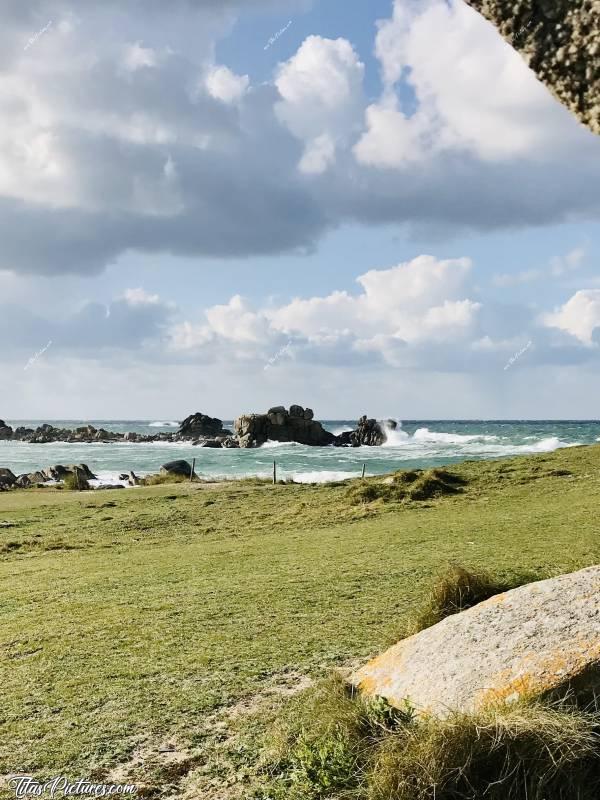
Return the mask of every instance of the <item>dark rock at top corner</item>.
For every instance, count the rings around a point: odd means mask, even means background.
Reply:
[[[178,435],[185,438],[213,437],[224,433],[222,420],[216,418],[212,418],[197,411],[196,413],[189,416],[181,423]]]

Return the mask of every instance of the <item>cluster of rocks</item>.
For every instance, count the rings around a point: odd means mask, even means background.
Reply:
[[[81,487],[87,486],[88,480],[97,480],[95,476],[86,464],[76,465],[54,465],[38,471],[16,475],[9,468],[0,468],[0,491],[16,488],[26,488],[39,487],[51,482],[59,482],[70,476],[74,476]]]
[[[0,440],[9,440],[40,444],[56,442],[81,443],[128,441],[151,442],[169,440],[173,437],[173,433],[160,433],[149,435],[145,435],[132,432],[123,434],[102,428],[98,429],[91,425],[83,426],[75,429],[59,428],[47,423],[42,424],[36,428],[18,427],[14,430],[0,420]]]
[[[269,440],[280,442],[295,442],[307,445],[318,446],[327,446],[335,443],[337,437],[325,430],[321,424],[314,420],[314,412],[310,408],[305,409],[298,405],[291,405],[289,411],[282,406],[273,407],[265,414],[253,414],[243,415],[236,419],[234,425],[240,448],[259,447]]]
[[[145,434],[134,432],[120,433],[88,425],[72,429],[55,427],[47,423],[41,425],[36,428],[18,427],[14,429],[0,419],[0,440],[12,440],[38,444],[55,442],[78,443],[110,442],[127,441],[141,443],[149,443],[161,441],[181,441],[194,440],[193,444],[204,444],[204,440],[214,437],[223,440],[232,436],[231,431],[224,430],[222,421],[197,413],[184,420],[177,432],[161,432],[153,434]]]
[[[242,415],[235,422],[235,429],[240,447],[259,447],[267,441],[292,442],[315,446],[357,447],[362,446],[380,446],[387,441],[387,430],[394,430],[398,424],[393,419],[382,422],[362,416],[358,421],[356,429],[336,435],[324,429],[321,423],[314,420],[314,414],[311,408],[305,409],[297,405],[292,405],[288,411],[282,406],[272,408],[265,414]]]
[[[291,404],[289,410],[282,406],[273,407],[265,414],[245,414],[234,420],[235,433],[224,428],[222,420],[197,412],[187,417],[176,432],[162,432],[148,435],[135,432],[120,433],[88,425],[74,429],[58,428],[46,423],[36,428],[19,427],[14,429],[0,419],[0,440],[19,441],[38,444],[57,442],[76,443],[90,443],[97,442],[110,443],[122,441],[141,443],[164,442],[189,442],[193,445],[210,448],[248,448],[259,447],[268,441],[293,442],[313,446],[338,446],[342,447],[377,446],[384,444],[387,439],[387,430],[396,428],[396,422],[390,419],[384,423],[362,416],[358,422],[356,429],[337,436],[325,429],[321,423],[315,420],[313,409]]]

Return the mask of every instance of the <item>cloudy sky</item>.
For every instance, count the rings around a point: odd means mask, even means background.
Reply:
[[[180,418],[196,410],[228,418],[240,412],[295,402],[313,407],[321,418],[353,418],[360,414],[409,418],[598,418],[600,387],[600,141],[559,105],[494,29],[460,0],[162,0],[2,0],[3,23],[0,35],[0,418]]]

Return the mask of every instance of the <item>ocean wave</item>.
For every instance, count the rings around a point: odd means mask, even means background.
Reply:
[[[281,442],[272,440],[268,440],[262,445],[261,445],[260,449],[266,449],[283,447],[288,446],[298,446],[298,443],[294,442]]]
[[[336,436],[338,436],[345,432],[349,432],[355,429],[350,425],[346,425],[344,426],[340,426],[333,428],[330,432],[334,434]]]
[[[180,424],[176,421],[156,421],[148,424],[148,427],[174,427],[178,428]]]
[[[416,430],[413,436],[414,440],[418,441],[437,442],[445,444],[460,444],[480,441],[487,442],[498,441],[499,437],[495,435],[473,434],[462,434],[430,431],[428,428],[421,428]]]
[[[106,471],[95,471],[96,479],[89,480],[90,486],[95,487],[106,485],[120,485],[131,489],[127,480],[120,480],[119,475],[124,473],[124,471],[120,472]],[[135,473],[138,477],[142,477],[146,474],[145,472],[135,471]]]
[[[409,434],[403,430],[400,422],[397,427],[394,429],[388,426],[384,426],[387,437],[386,441],[382,446],[387,448],[404,446],[409,442],[411,438]]]
[[[551,452],[557,449],[571,447],[579,446],[579,442],[569,443],[562,441],[557,437],[548,437],[539,441],[532,445],[523,445],[521,449],[524,452]]]

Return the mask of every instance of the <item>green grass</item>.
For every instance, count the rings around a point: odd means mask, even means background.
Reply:
[[[453,713],[446,719],[416,716],[408,703],[400,710],[390,707],[383,698],[365,698],[336,676],[322,681],[290,702],[276,727],[267,735],[261,772],[265,778],[254,794],[262,800],[324,800],[328,798],[360,800],[547,800],[596,800],[600,791],[600,715],[596,709],[581,710],[565,702],[522,701],[514,705],[491,707],[473,714]]]
[[[600,498],[600,447],[594,446],[504,461],[458,464],[447,470],[461,491],[418,498],[382,496],[380,478],[333,486],[275,485],[245,481],[215,485],[184,483],[105,492],[20,491],[0,493],[0,774],[23,772],[45,778],[58,774],[106,777],[116,768],[146,786],[146,796],[154,797],[194,785],[202,798],[242,796],[260,760],[262,735],[297,684],[328,674],[333,667],[359,662],[382,649],[428,599],[432,580],[450,564],[464,564],[476,572],[487,571],[508,584],[519,571],[541,577],[600,562],[597,514]],[[374,499],[355,502],[353,492],[374,485]]]

